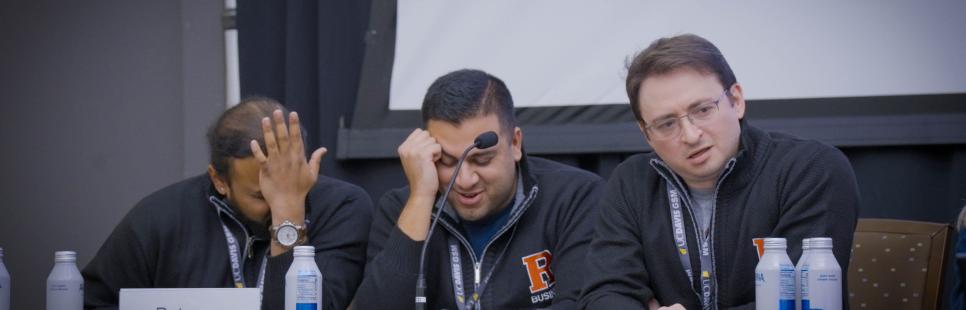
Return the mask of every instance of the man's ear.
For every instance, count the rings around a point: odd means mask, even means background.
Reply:
[[[734,108],[737,116],[739,120],[743,119],[746,107],[745,103],[745,99],[743,95],[743,90],[740,84],[736,83],[729,89],[730,96],[729,101],[731,101]]]
[[[221,176],[212,165],[209,164],[207,168],[208,175],[217,192],[223,196],[228,196],[230,191],[227,180]]]
[[[519,127],[515,127],[513,131],[512,142],[513,156],[515,161],[518,162],[522,159],[522,141],[523,140],[522,131]]]

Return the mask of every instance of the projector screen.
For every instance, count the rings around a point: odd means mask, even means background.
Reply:
[[[490,0],[486,1],[402,0],[397,7],[395,49],[388,106],[392,110],[418,110],[427,88],[436,77],[461,68],[479,68],[505,80],[519,108],[627,103],[624,87],[625,62],[657,38],[690,32],[705,37],[718,46],[730,63],[749,100],[966,93],[966,17],[966,1],[776,1],[708,2],[542,0],[538,1]]]
[[[580,154],[629,153],[649,150],[628,106],[624,88],[625,64],[632,56],[659,38],[691,32],[707,38],[721,49],[743,87],[748,103],[746,119],[765,130],[780,131],[842,147],[966,143],[966,17],[966,2],[854,1],[769,2],[759,1],[692,3],[618,0],[610,1],[540,0],[524,1],[492,0],[485,1],[391,0],[372,2],[364,59],[356,104],[351,118],[340,124],[338,159],[394,158],[396,148],[415,127],[423,126],[419,110],[426,89],[438,76],[463,68],[483,69],[505,80],[515,100],[517,122],[524,132],[528,154]]]

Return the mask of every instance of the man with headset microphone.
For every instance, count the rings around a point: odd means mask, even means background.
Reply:
[[[378,202],[370,234],[366,272],[355,301],[357,309],[403,309],[413,307],[465,309],[575,308],[582,281],[582,270],[602,180],[594,174],[547,160],[527,156],[523,150],[523,133],[516,125],[509,91],[500,79],[479,70],[459,70],[440,77],[429,87],[421,108],[425,129],[415,129],[397,150],[410,186],[390,191]]]

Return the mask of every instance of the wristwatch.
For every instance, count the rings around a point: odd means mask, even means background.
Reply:
[[[299,225],[295,224],[289,220],[285,220],[280,224],[271,226],[270,230],[272,237],[272,241],[277,243],[282,246],[288,248],[293,248],[294,246],[303,244],[306,239],[306,227],[303,225]]]

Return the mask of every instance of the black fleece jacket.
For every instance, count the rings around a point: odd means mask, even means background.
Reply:
[[[120,222],[82,273],[85,279],[85,309],[117,309],[120,288],[179,288],[234,287],[226,238],[222,224],[230,230],[242,247],[243,271],[247,287],[255,287],[262,261],[270,247],[267,231],[253,227],[233,210],[219,207],[209,199],[217,196],[207,175],[200,175],[171,185],[144,198]],[[361,279],[364,266],[367,233],[371,219],[372,204],[368,195],[357,186],[320,175],[306,199],[306,221],[309,244],[316,247],[315,259],[323,276],[323,300],[325,309],[346,309]],[[292,250],[267,260],[263,292],[263,309],[282,309],[284,305],[284,276],[293,260]]]
[[[603,181],[594,174],[544,159],[523,157],[520,166],[523,178],[523,202],[511,211],[510,219],[484,252],[480,270],[481,283],[493,271],[480,295],[481,309],[576,308],[576,299],[585,276],[584,261],[595,214],[593,210],[603,186]],[[368,251],[369,259],[363,284],[359,289],[355,303],[356,309],[410,309],[414,306],[415,288],[422,242],[416,242],[408,237],[395,225],[408,197],[409,189],[405,187],[388,192],[380,201],[379,209],[374,216]],[[470,246],[457,218],[444,212],[428,247],[426,261],[427,309],[456,309],[453,278],[447,239],[458,240],[463,283],[466,296],[474,294],[474,259],[470,257]]]
[[[717,190],[713,210],[711,247],[715,276],[718,309],[740,308],[753,309],[755,300],[754,273],[758,260],[752,238],[787,237],[789,255],[794,263],[801,254],[802,238],[824,236],[833,237],[835,256],[843,270],[847,270],[859,202],[858,191],[853,171],[846,157],[835,148],[818,142],[799,139],[785,134],[764,132],[742,121],[739,153],[716,185]],[[645,153],[628,158],[614,170],[599,206],[600,213],[588,256],[587,281],[581,297],[582,306],[589,309],[644,309],[651,298],[657,298],[661,305],[681,304],[688,309],[700,309],[698,271],[692,280],[685,274],[673,241],[667,187],[669,183],[688,198],[687,186],[654,153]],[[685,230],[689,250],[699,248],[694,234],[692,212],[684,212]],[[696,270],[700,263],[696,250],[691,254],[691,264]],[[690,211],[691,203],[684,200],[684,206]]]

